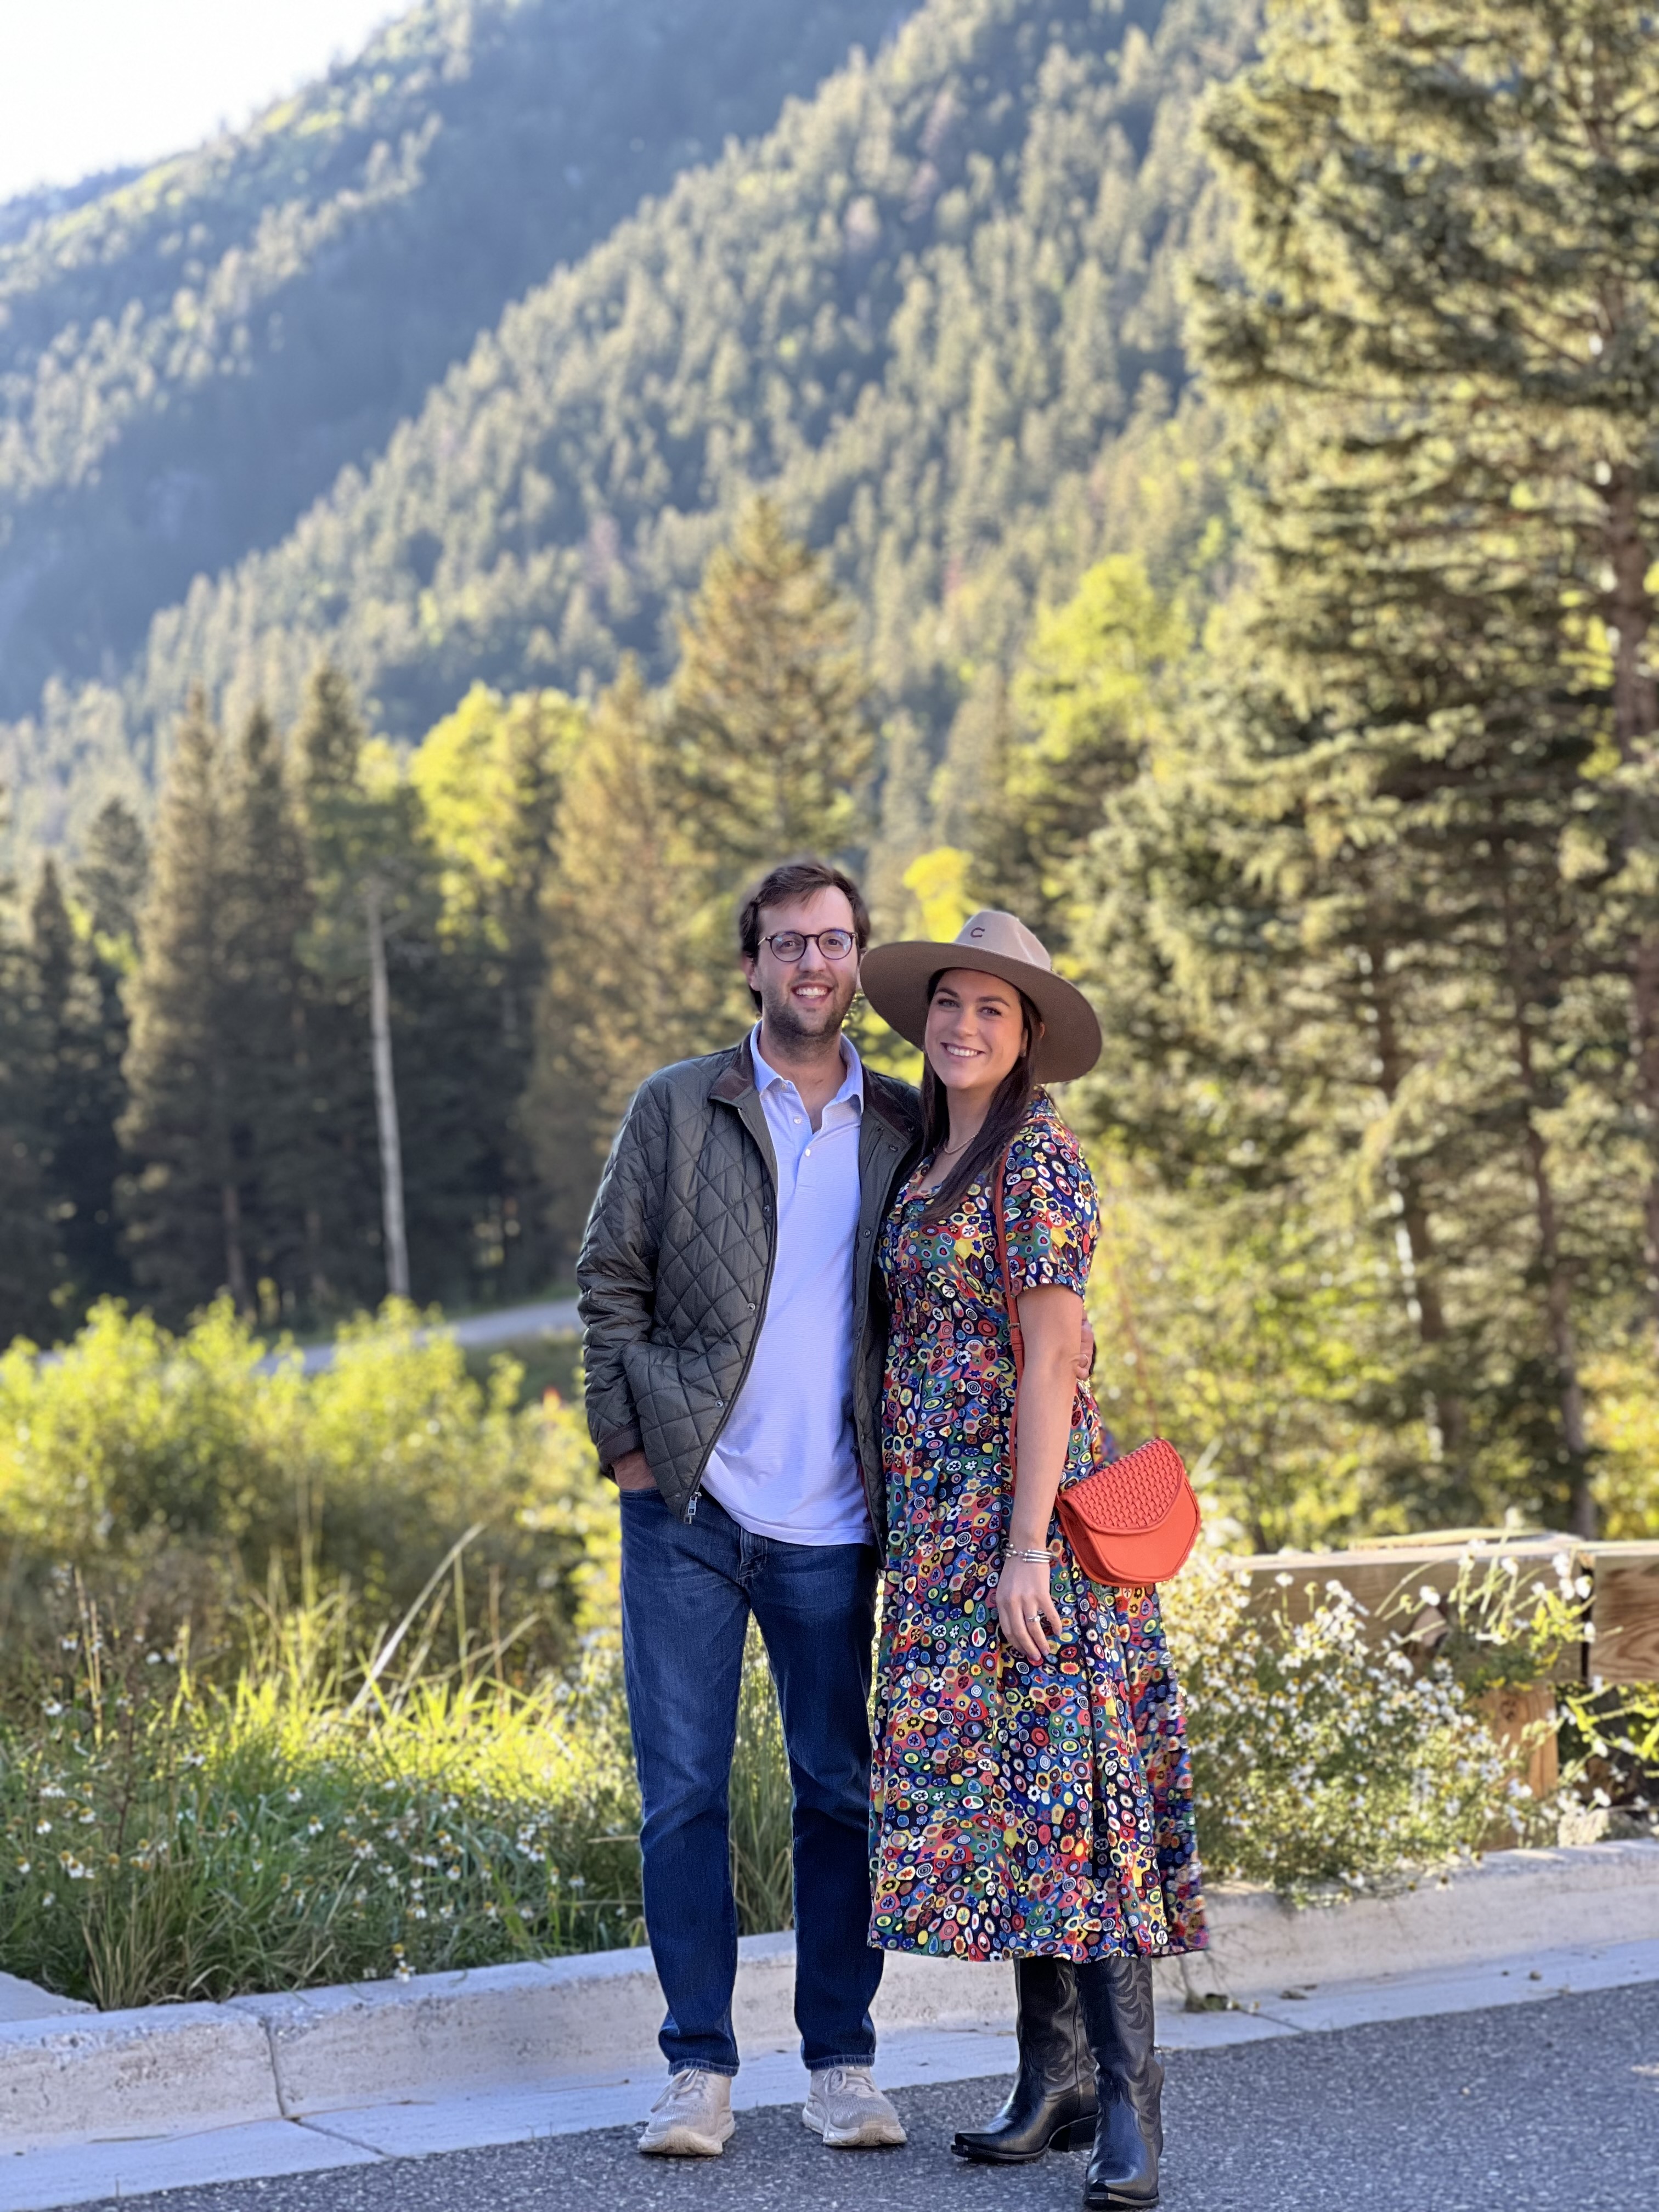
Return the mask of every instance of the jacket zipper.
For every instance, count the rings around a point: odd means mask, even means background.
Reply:
[[[720,1425],[704,1452],[696,1476],[684,1516],[687,1525],[695,1520],[708,1462],[714,1451],[751,1369],[775,1267],[777,1239],[777,1188],[775,1181],[771,1188],[769,1253],[761,1297],[755,1305],[755,1330],[742,1371],[728,1398],[724,1401]],[[738,1118],[758,1152],[762,1149],[740,1113]],[[763,1169],[766,1168],[765,1154],[761,1152]]]

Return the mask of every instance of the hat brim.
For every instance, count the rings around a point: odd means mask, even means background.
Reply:
[[[1096,1065],[1103,1047],[1097,1014],[1085,995],[1065,978],[1028,962],[952,942],[908,939],[873,948],[864,956],[860,971],[861,988],[871,1006],[894,1030],[920,1049],[924,1044],[930,982],[935,975],[950,969],[966,969],[993,975],[1018,988],[1036,1007],[1044,1026],[1032,1060],[1035,1079],[1043,1082],[1074,1081]]]

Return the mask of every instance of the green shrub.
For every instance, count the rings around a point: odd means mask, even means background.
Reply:
[[[1330,1581],[1306,1620],[1293,1623],[1282,1606],[1263,1613],[1250,1610],[1248,1582],[1224,1558],[1200,1551],[1164,1595],[1165,1614],[1184,1694],[1193,1753],[1200,1852],[1208,1876],[1265,1882],[1292,1893],[1336,1882],[1355,1887],[1480,1846],[1500,1821],[1524,1829],[1530,1805],[1505,1753],[1471,1709],[1449,1665],[1437,1659],[1421,1665],[1391,1639],[1372,1640],[1357,1604],[1342,1584]]]
[[[580,1416],[556,1400],[520,1409],[517,1367],[501,1359],[480,1380],[451,1338],[422,1334],[415,1309],[397,1304],[341,1331],[331,1369],[306,1379],[292,1346],[270,1349],[222,1301],[179,1336],[106,1301],[61,1356],[44,1362],[21,1343],[0,1358],[0,1546],[11,1635],[26,1627],[46,1571],[67,1563],[133,1613],[139,1589],[150,1614],[185,1612],[201,1632],[240,1579],[263,1586],[273,1568],[294,1583],[306,1559],[325,1582],[349,1582],[368,1620],[396,1620],[417,1595],[434,1564],[465,1530],[476,1528],[445,1635],[453,1658],[465,1641],[465,1602],[518,1623],[524,1668],[568,1656],[592,1577],[592,1539],[616,1517]]]

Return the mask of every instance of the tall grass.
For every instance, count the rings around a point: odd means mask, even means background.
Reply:
[[[431,1674],[430,1603],[403,1637],[351,1662],[344,1602],[338,1595],[251,1612],[247,1649],[235,1677],[222,1686],[197,1673],[187,1650],[121,1631],[83,1591],[64,1644],[64,1671],[39,1699],[38,1720],[15,1712],[0,1727],[0,1958],[9,1970],[107,2008],[491,1964],[642,1942],[637,1799],[615,1639],[595,1638],[570,1675],[524,1689],[502,1678],[482,1638],[468,1647],[468,1664]],[[734,1785],[734,1862],[743,1925],[750,1930],[788,1924],[788,1787],[764,1660],[751,1650],[745,1676]]]

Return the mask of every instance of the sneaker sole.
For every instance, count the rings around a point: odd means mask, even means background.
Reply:
[[[641,2139],[637,2147],[641,2155],[674,2157],[717,2157],[722,2154],[724,2146],[735,2131],[735,2121],[728,2116],[723,2129],[717,2137],[697,2134],[688,2129],[672,2130],[659,2140],[649,2142]]]
[[[885,2122],[875,2121],[866,2124],[855,2131],[832,2132],[826,2128],[822,2119],[808,2109],[803,2109],[802,2122],[807,2129],[819,2136],[826,2147],[851,2149],[905,2147],[908,2138],[902,2128],[895,2134]]]

